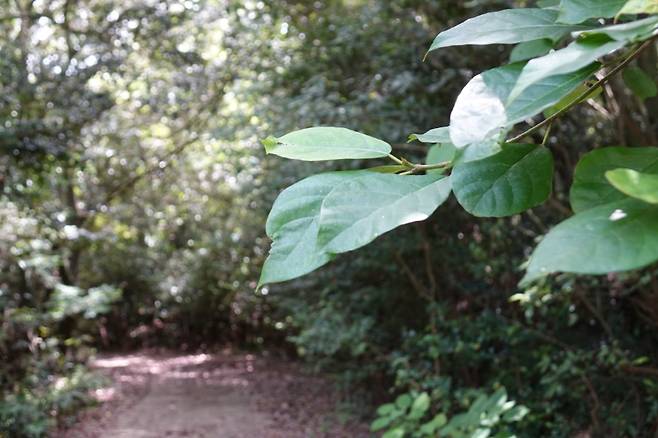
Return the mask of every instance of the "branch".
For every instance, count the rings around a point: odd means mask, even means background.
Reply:
[[[607,335],[610,339],[614,339],[613,333],[610,327],[607,323],[603,317],[599,312],[589,300],[585,294],[585,292],[579,291],[575,294],[599,323]]]
[[[646,367],[642,367],[627,365],[622,365],[620,368],[621,370],[631,374],[646,375],[656,377],[658,377],[658,369],[654,368]]]
[[[418,278],[413,272],[409,266],[405,261],[400,252],[396,251],[394,254],[396,260],[408,278],[414,288],[419,295],[432,303],[433,297],[429,295],[428,291],[423,285]]]

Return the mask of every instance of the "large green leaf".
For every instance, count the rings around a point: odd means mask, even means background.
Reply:
[[[581,23],[591,18],[609,18],[613,17],[619,13],[627,0],[562,0],[560,4],[558,21],[563,23],[574,24]]]
[[[552,188],[553,160],[551,154],[545,147],[525,144],[509,144],[499,153],[488,158],[459,165],[454,170],[451,176],[452,186],[459,203],[471,214],[482,217],[501,217],[519,213],[542,203],[549,197]]]
[[[411,134],[409,137],[409,141],[417,140],[423,143],[438,143],[442,144],[450,141],[449,127],[441,127],[432,129],[423,134]]]
[[[524,63],[516,63],[486,71],[472,79],[461,92],[457,99],[451,115],[450,134],[453,144],[459,148],[493,138],[499,137],[506,128],[540,113],[557,102],[576,88],[597,69],[597,65],[589,66],[576,72],[546,78],[530,86],[512,102],[508,102],[509,96],[519,77],[524,66]]]
[[[649,14],[658,13],[658,0],[629,0],[622,9],[620,13],[623,14],[638,14],[647,13]]]
[[[597,206],[624,199],[626,196],[610,185],[604,176],[607,171],[619,168],[626,168],[648,173],[658,173],[658,148],[652,147],[635,148],[621,147],[609,147],[607,148],[597,149],[585,155],[577,165],[574,174],[574,179],[570,195],[572,209],[577,213]]]
[[[279,138],[269,137],[263,141],[267,153],[278,155],[282,157],[307,161],[315,161],[349,159],[364,159],[386,157],[391,151],[391,147],[388,143],[370,136],[344,128],[336,127],[313,127],[292,132]]]
[[[569,74],[552,76],[541,80],[529,87],[519,96],[512,101],[506,103],[506,109],[508,121],[508,126],[526,120],[531,117],[560,102],[560,101],[582,85],[587,80],[600,68],[600,64],[595,63]]]
[[[577,71],[591,64],[598,59],[623,47],[626,42],[612,40],[606,35],[593,34],[579,39],[563,49],[557,50],[541,57],[530,60],[523,69],[509,97],[510,101],[514,100],[525,90],[532,85],[546,78],[557,75],[563,75]]]
[[[403,176],[387,174],[374,174],[345,182],[331,191],[322,204],[320,216],[320,228],[318,240],[324,251],[332,253],[340,253],[354,250],[367,244],[379,236],[401,225],[426,219],[445,201],[451,191],[449,179],[436,174],[431,174],[420,176]]]
[[[585,274],[602,274],[637,269],[648,265],[658,260],[658,206],[627,198],[627,199],[599,206],[577,214],[554,228],[546,235],[535,250],[530,260],[526,275],[521,285],[553,272],[563,272]]]
[[[654,16],[643,19],[620,24],[601,27],[588,31],[575,32],[574,35],[581,37],[593,35],[605,35],[614,40],[627,42],[636,42],[646,40],[655,34],[658,23],[658,17]]]
[[[283,191],[276,200],[268,217],[266,225],[266,233],[273,240],[270,253],[262,269],[259,285],[280,282],[299,277],[316,269],[330,261],[334,257],[322,250],[317,244],[317,236],[319,228],[319,218],[322,201],[335,187],[345,181],[361,177],[371,173],[364,171],[349,171],[347,172],[334,172],[315,175],[302,180]]]
[[[511,9],[488,13],[470,19],[437,35],[428,51],[436,50],[443,47],[465,45],[510,44],[546,38],[556,41],[570,32],[578,30],[579,26],[566,25],[561,23],[556,23],[558,12],[550,10],[530,8],[526,9]]]
[[[658,204],[658,174],[651,174],[643,173],[630,169],[617,169],[606,172],[605,177],[617,189],[623,193],[634,198],[653,204]]]
[[[549,52],[553,47],[554,43],[548,39],[540,39],[521,43],[514,48],[510,54],[509,62],[512,63],[524,61],[540,56],[542,56]]]

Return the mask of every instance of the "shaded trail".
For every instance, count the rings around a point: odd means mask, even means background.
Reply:
[[[55,436],[64,438],[149,438],[172,437],[255,438],[336,437],[357,437],[368,436],[366,427],[353,421],[347,422],[336,413],[337,397],[331,385],[323,379],[306,374],[294,364],[252,355],[225,352],[220,354],[205,354],[183,355],[144,353],[98,357],[92,365],[112,380],[112,384],[96,391],[96,397],[105,403],[84,414],[76,426]]]

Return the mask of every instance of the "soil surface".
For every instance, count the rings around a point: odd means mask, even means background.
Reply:
[[[178,437],[247,438],[368,437],[367,426],[361,422],[355,421],[345,408],[340,409],[339,397],[331,383],[324,379],[304,372],[298,365],[276,359],[226,351],[216,354],[187,354],[141,353],[126,355],[100,356],[92,363],[93,367],[108,377],[108,385],[95,391],[94,396],[102,403],[81,415],[80,420],[73,428],[55,434],[59,438],[149,438]]]

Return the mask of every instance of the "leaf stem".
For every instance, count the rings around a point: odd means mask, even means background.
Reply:
[[[403,161],[391,154],[389,154],[388,157],[395,162],[400,165],[404,165]]]
[[[452,165],[452,161],[446,161],[434,164],[419,164],[413,163],[409,161],[403,157],[399,158],[389,153],[388,157],[395,162],[406,169],[404,172],[400,173],[400,175],[410,175],[430,170],[447,168]]]
[[[552,126],[553,126],[553,121],[550,122],[547,127],[541,144],[543,145],[541,146],[545,146],[549,138]]]
[[[413,170],[420,171],[432,170],[437,169],[445,168],[451,165],[453,161],[445,161],[440,163],[432,164],[428,164],[424,165],[418,164],[414,165],[414,166]]]
[[[640,53],[652,44],[656,40],[656,35],[650,39],[646,41],[633,51],[619,64],[585,91],[582,93],[566,106],[551,116],[529,129],[505,142],[508,143],[513,143],[517,142],[523,138],[534,133],[543,127],[550,124],[555,120],[570,110],[575,106],[595,92],[600,87],[606,83],[616,74],[627,66],[631,62],[640,55]]]
[[[452,165],[452,161],[445,161],[440,163],[424,165],[420,164],[413,164],[409,170],[402,173],[399,175],[411,175],[425,171],[439,169],[446,169]]]

